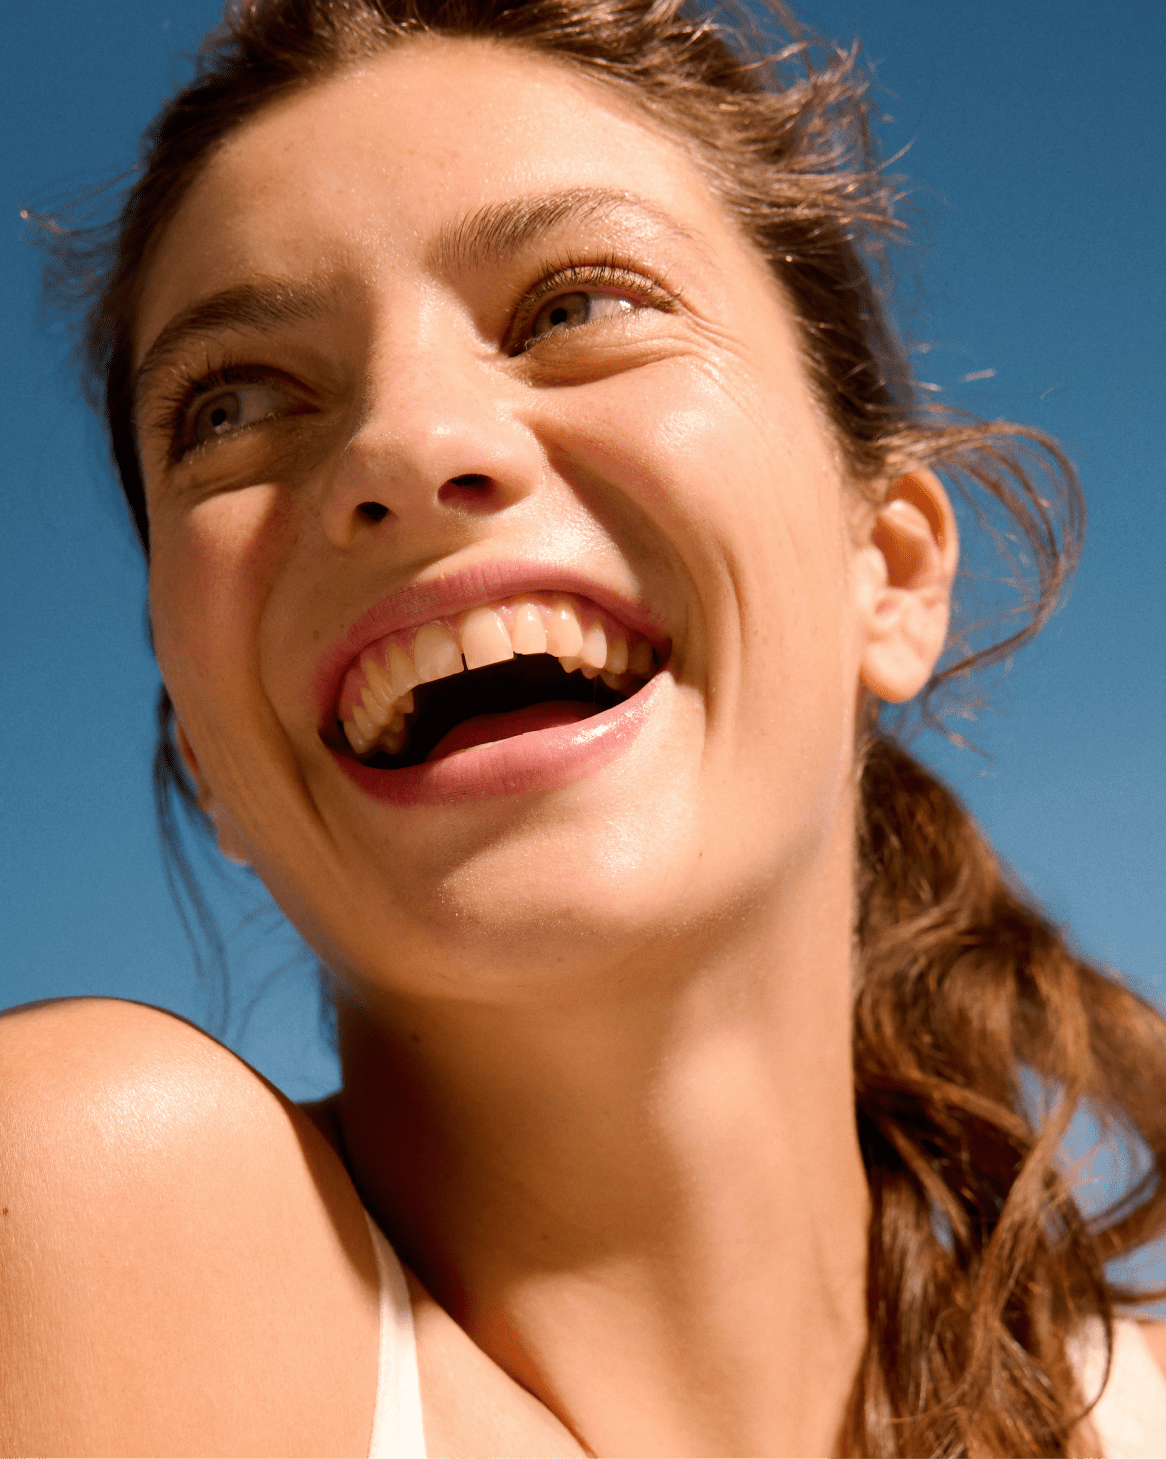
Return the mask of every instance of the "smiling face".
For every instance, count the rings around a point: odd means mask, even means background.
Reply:
[[[506,981],[534,963],[571,970],[769,905],[820,878],[838,887],[849,877],[853,719],[863,639],[855,604],[853,500],[805,378],[788,309],[763,262],[742,239],[685,152],[600,87],[549,60],[482,42],[414,42],[272,107],[226,139],[166,229],[146,277],[136,334],[139,439],[152,533],[151,599],[157,654],[224,844],[252,861],[291,918],[336,970],[400,988],[452,990],[461,975]]]

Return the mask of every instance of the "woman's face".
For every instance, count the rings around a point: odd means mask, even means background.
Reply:
[[[681,933],[719,936],[849,851],[851,754],[861,641],[853,592],[852,499],[803,373],[788,310],[763,263],[739,235],[683,150],[603,89],[548,60],[479,41],[413,43],[263,112],[213,155],[163,236],[146,278],[136,334],[139,433],[152,531],[151,602],[158,657],[225,846],[252,861],[292,919],[336,969],[403,989],[455,991],[471,975],[484,986],[618,960]],[[610,675],[610,690],[535,653],[542,631],[569,662],[591,653]],[[437,681],[457,657],[496,659],[518,645],[512,662]],[[401,730],[409,673],[427,682]]]

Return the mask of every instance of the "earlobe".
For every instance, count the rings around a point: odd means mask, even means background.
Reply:
[[[950,501],[936,474],[920,468],[895,479],[882,506],[875,512],[862,556],[858,600],[864,642],[860,668],[861,682],[875,695],[890,702],[905,702],[923,689],[943,649],[947,631],[952,586],[958,562],[958,533]]]
[[[203,775],[195,752],[180,720],[175,720],[175,737],[177,747],[185,768],[196,790],[199,807],[209,819],[214,829],[217,844],[223,856],[234,864],[242,866],[251,865],[237,834],[230,825],[223,809],[211,790]]]

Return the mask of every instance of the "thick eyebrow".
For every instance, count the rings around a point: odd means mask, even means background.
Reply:
[[[487,205],[442,229],[429,252],[430,265],[442,273],[497,262],[527,247],[565,223],[615,222],[648,223],[655,232],[697,248],[709,260],[716,255],[704,237],[649,201],[625,191],[602,188],[583,188],[513,199]],[[334,302],[335,290],[320,283],[272,277],[233,287],[192,303],[168,322],[154,340],[134,375],[133,396],[136,405],[148,381],[190,345],[209,336],[245,329],[274,330],[286,324],[319,319]]]
[[[181,311],[165,325],[151,345],[134,375],[133,396],[136,403],[150,377],[157,373],[194,341],[240,329],[274,330],[286,324],[317,319],[325,313],[333,299],[334,290],[319,283],[277,278],[264,279],[231,288],[197,301]]]
[[[696,247],[708,260],[715,257],[714,251],[703,235],[681,223],[658,206],[630,192],[597,187],[566,190],[549,194],[522,197],[487,205],[441,231],[430,251],[430,265],[440,272],[455,272],[494,262],[521,251],[565,223],[615,222],[648,223],[655,232]]]

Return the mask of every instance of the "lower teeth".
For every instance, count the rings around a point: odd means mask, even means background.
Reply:
[[[593,704],[594,714],[618,703],[640,685],[640,676],[626,673],[618,675],[579,664],[569,668],[553,657],[529,655],[472,671],[476,701],[472,712],[446,717],[440,706],[465,708],[459,701],[464,676],[449,677],[419,686],[413,692],[420,702],[409,706],[414,712],[398,720],[397,716],[383,729],[375,743],[357,755],[362,761],[386,768],[403,768],[422,763],[434,746],[459,723],[482,714],[503,713],[564,699]],[[416,729],[427,723],[431,731],[419,745],[416,741]],[[528,699],[518,684],[535,693]]]

